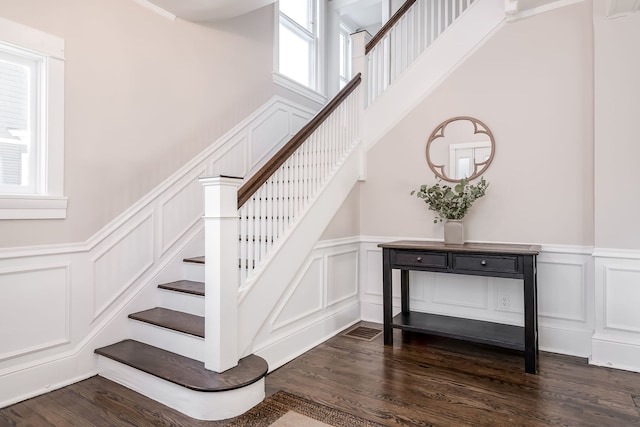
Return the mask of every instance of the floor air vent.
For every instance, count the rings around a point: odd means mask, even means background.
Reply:
[[[382,330],[375,329],[361,326],[359,326],[343,334],[348,337],[359,339],[367,341],[371,341],[381,334]]]

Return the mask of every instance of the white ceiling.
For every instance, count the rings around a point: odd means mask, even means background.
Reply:
[[[329,0],[329,7],[337,11],[343,20],[349,25],[353,27],[352,30],[365,29],[380,28],[382,24],[382,0]]]
[[[150,3],[171,14],[182,19],[194,22],[216,21],[232,18],[252,11],[274,2],[277,0],[135,0],[141,3]],[[382,21],[382,0],[329,0],[329,7],[337,11],[342,18],[354,29],[363,29],[380,28]]]
[[[182,19],[194,22],[212,21],[228,19],[247,13],[267,5],[277,0],[144,0]]]

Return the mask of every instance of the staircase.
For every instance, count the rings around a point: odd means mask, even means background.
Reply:
[[[362,179],[366,147],[371,147],[411,104],[429,91],[504,19],[504,8],[494,13],[499,0],[431,0],[409,0],[368,46],[360,44],[361,52],[354,52],[354,69],[361,72],[333,100],[259,171],[240,188],[241,180],[227,177],[200,179],[205,187],[205,256],[185,259],[185,267],[198,271],[185,276],[199,280],[184,280],[158,285],[161,305],[128,315],[131,329],[130,338],[98,349],[100,374],[197,419],[220,420],[239,415],[263,400],[268,362],[254,354],[257,336],[323,232],[358,180]],[[420,71],[430,52],[445,49],[448,42],[457,53],[447,57],[447,68],[420,78],[419,91],[406,89],[406,75]],[[452,23],[470,17],[483,23],[455,34]],[[365,90],[357,88],[361,81],[365,82]],[[461,38],[465,41],[464,50],[459,47]]]
[[[253,354],[240,359],[237,366],[222,373],[216,373],[204,367],[205,327],[204,309],[205,301],[205,283],[200,281],[181,280],[156,286],[164,306],[129,314],[133,338],[94,350],[99,356],[99,375],[126,386],[194,418],[205,420],[219,420],[233,417],[246,411],[264,399],[264,378],[268,370],[267,361]],[[184,259],[185,264],[203,276],[204,257]]]

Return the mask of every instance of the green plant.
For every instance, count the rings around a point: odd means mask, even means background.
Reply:
[[[486,190],[489,185],[482,176],[477,185],[470,185],[467,179],[463,179],[456,185],[453,188],[448,185],[441,185],[442,180],[438,179],[438,182],[434,186],[422,185],[419,190],[412,190],[411,195],[415,195],[422,200],[429,206],[429,210],[435,211],[438,215],[434,220],[434,224],[445,219],[450,220],[459,220],[463,219],[475,200],[485,195]]]

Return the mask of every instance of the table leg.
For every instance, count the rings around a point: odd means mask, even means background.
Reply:
[[[391,250],[387,248],[383,248],[383,319],[384,341],[384,345],[392,345],[393,342],[392,313],[392,280],[391,257]]]
[[[534,259],[534,255],[524,256],[524,286],[525,348],[525,372],[534,374],[537,373],[538,339],[537,334],[537,292],[536,275]]]
[[[409,280],[409,270],[401,270],[401,309],[402,313],[408,313],[410,310],[410,306],[409,301],[410,303]]]

